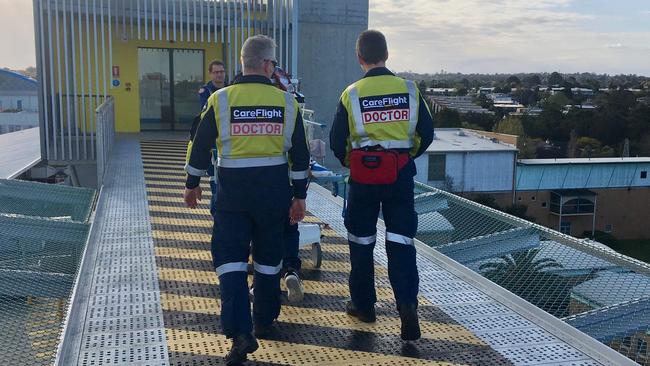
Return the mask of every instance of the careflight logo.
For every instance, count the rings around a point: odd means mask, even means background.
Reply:
[[[409,95],[406,93],[402,94],[396,94],[365,97],[359,99],[362,119],[364,124],[373,123],[384,123],[406,121],[410,120]]]
[[[272,106],[258,106],[252,107],[239,106],[235,107],[231,107],[231,136],[279,136],[283,135],[284,121],[284,107]]]

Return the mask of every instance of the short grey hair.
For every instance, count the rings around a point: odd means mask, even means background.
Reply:
[[[244,43],[241,50],[241,57],[244,68],[249,69],[258,69],[262,68],[264,60],[275,60],[275,50],[277,46],[273,39],[264,35],[256,35],[248,38]]]

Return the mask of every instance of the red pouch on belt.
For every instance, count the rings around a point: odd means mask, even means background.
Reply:
[[[397,179],[400,170],[408,163],[409,159],[408,153],[401,153],[391,150],[374,150],[354,149],[350,154],[350,167],[351,179],[356,183],[373,185],[386,184],[393,184]]]

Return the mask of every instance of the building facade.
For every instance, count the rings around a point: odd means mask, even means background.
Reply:
[[[517,166],[516,203],[527,206],[526,215],[534,218],[537,223],[573,236],[581,237],[596,231],[601,231],[612,235],[618,239],[650,239],[650,227],[647,223],[650,216],[650,178],[647,174],[650,170],[650,158],[635,158],[558,159],[520,159]],[[510,197],[506,195],[495,195],[500,206],[510,205]]]
[[[231,0],[98,0],[92,1],[70,0],[34,0],[34,16],[39,84],[39,103],[43,106],[40,117],[42,134],[41,149],[45,160],[52,163],[94,159],[95,132],[97,128],[96,109],[110,98],[114,102],[115,132],[136,132],[148,130],[187,130],[193,118],[199,111],[197,91],[208,78],[206,67],[211,60],[217,59],[225,62],[229,81],[240,71],[239,52],[244,40],[251,35],[263,34],[274,38],[278,44],[277,57],[279,64],[301,82],[308,106],[324,117],[329,113],[318,109],[332,109],[332,116],[342,87],[359,76],[360,70],[351,68],[355,59],[353,41],[360,31],[367,28],[368,1]],[[337,37],[332,37],[329,30],[336,30]]]
[[[516,136],[455,128],[437,128],[435,132],[434,140],[425,153],[416,160],[417,174],[415,179],[422,183],[462,195],[480,192],[497,192],[512,195],[514,191],[515,177],[514,172],[517,159]]]

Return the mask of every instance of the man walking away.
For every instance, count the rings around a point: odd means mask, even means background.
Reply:
[[[417,171],[413,160],[424,152],[433,139],[433,123],[431,115],[414,82],[398,78],[384,66],[389,54],[383,33],[373,30],[368,30],[361,33],[357,40],[356,49],[360,65],[366,73],[364,78],[350,85],[342,94],[330,136],[330,145],[335,155],[343,165],[350,168],[351,179],[345,223],[347,229],[351,260],[351,270],[349,281],[351,301],[346,304],[346,312],[364,322],[375,322],[376,294],[374,284],[374,267],[373,252],[376,240],[376,227],[380,206],[386,227],[386,249],[388,257],[388,272],[401,320],[401,338],[405,340],[415,340],[421,337],[417,313],[417,299],[419,279],[416,263],[416,253],[413,239],[417,229],[417,215],[414,208],[414,176]]]
[[[218,91],[209,98],[196,135],[186,170],[188,175],[184,197],[188,207],[196,207],[196,202],[201,196],[199,181],[210,163],[209,151],[216,142],[218,154],[217,165],[217,189],[212,240],[212,257],[219,279],[221,299],[221,324],[224,334],[233,341],[232,348],[226,356],[226,365],[235,365],[246,361],[248,353],[254,352],[259,346],[253,333],[253,321],[258,336],[268,333],[280,311],[280,291],[279,274],[282,267],[282,240],[285,222],[289,216],[299,220],[304,217],[309,158],[302,121],[298,105],[293,96],[274,87],[269,79],[277,63],[275,56],[275,42],[269,37],[259,35],[248,38],[242,46],[241,57],[244,76],[234,84]],[[255,292],[252,317],[248,296],[247,275],[247,259],[252,248]],[[289,158],[292,162],[289,183]]]

